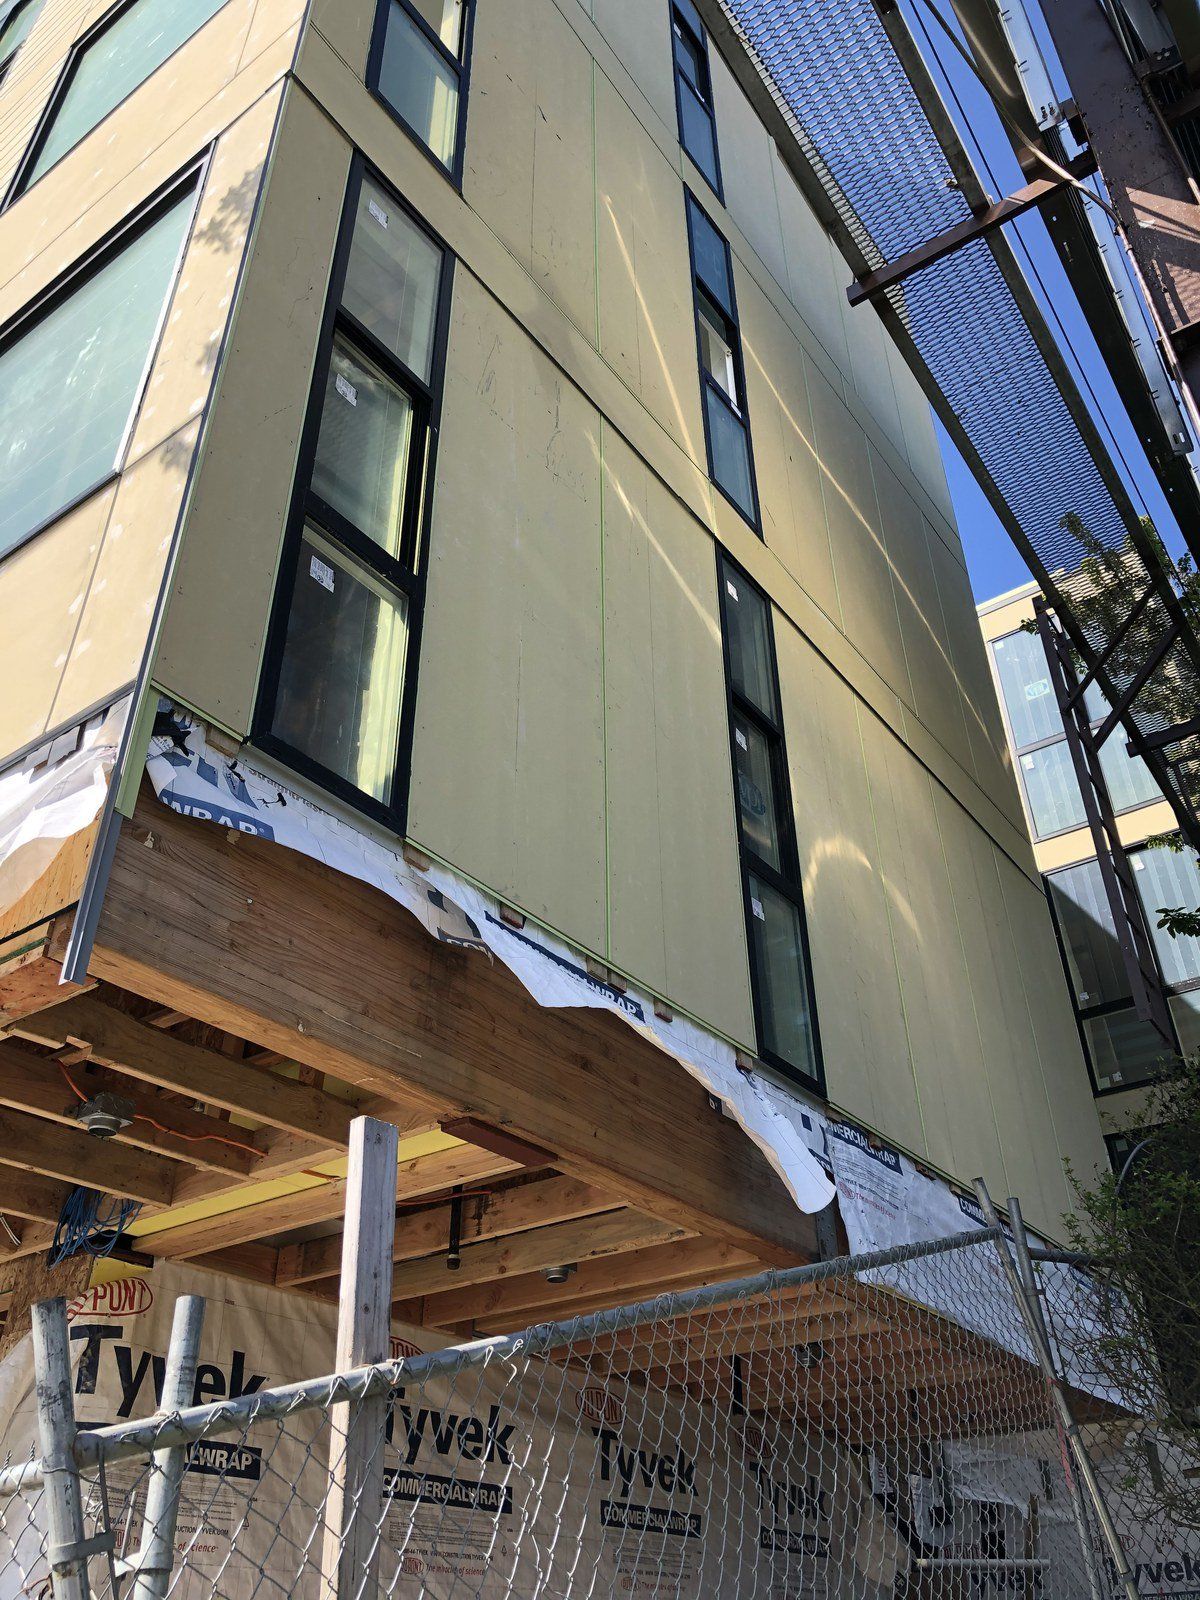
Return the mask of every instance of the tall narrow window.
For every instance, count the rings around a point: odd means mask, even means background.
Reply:
[[[368,85],[408,131],[456,182],[461,178],[463,131],[466,103],[466,64],[469,53],[473,0],[380,0],[367,77]]]
[[[722,191],[706,30],[691,0],[676,0],[671,8],[676,96],[680,143],[720,198]]]
[[[342,796],[394,825],[403,806],[402,752],[407,665],[419,596],[418,561],[434,392],[437,341],[448,268],[444,251],[373,176],[364,173],[355,180],[307,425],[302,465],[256,719],[257,742]]]
[[[138,405],[194,205],[194,182],[157,206],[0,338],[0,556],[99,486],[118,468]]]
[[[34,140],[18,172],[12,195],[19,195],[61,159],[148,78],[225,4],[227,0],[129,0],[113,9],[80,40],[72,52]]]
[[[732,748],[759,1050],[763,1059],[824,1092],[797,849],[795,841],[770,608],[764,596],[724,558],[719,565],[720,598],[726,652]]]
[[[728,245],[689,192],[687,196],[687,216],[693,275],[701,383],[710,478],[757,531],[758,511],[745,394],[745,380],[733,282],[732,263]]]
[[[44,4],[44,0],[8,0],[8,4],[0,3],[0,83],[6,77],[20,47],[28,36]]]

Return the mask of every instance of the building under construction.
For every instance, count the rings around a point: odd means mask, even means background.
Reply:
[[[1096,1600],[1136,1581],[1105,1508],[1105,1458],[1078,1430],[1131,1425],[1128,1397],[1079,1353],[1092,1292],[1056,1247],[1071,1197],[1063,1162],[1092,1173],[1106,1150],[973,602],[930,409],[932,399],[1025,553],[1058,571],[1043,533],[1080,503],[1099,537],[1137,539],[1136,517],[1040,320],[898,12],[701,0],[15,0],[0,17],[0,1108],[0,1289],[6,1297],[0,1593],[227,1594],[946,1594],[1017,1586]],[[928,336],[967,273],[984,274],[976,313],[1011,344],[1005,386],[1051,418],[1058,455],[1019,475],[978,373],[990,351],[963,311],[954,349]],[[1195,639],[1177,628],[1153,670],[1187,674]],[[1150,567],[1142,624],[1175,613]],[[1111,658],[1085,638],[1114,701]],[[1180,730],[1147,760],[1179,757]]]

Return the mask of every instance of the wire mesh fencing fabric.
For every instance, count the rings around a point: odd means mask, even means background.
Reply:
[[[999,1270],[995,1234],[975,1233],[969,1239],[845,1259],[699,1291],[190,1410],[79,1434],[76,1442],[87,1543],[82,1554],[93,1596],[217,1595],[236,1600],[338,1596],[649,1597],[782,1600],[786,1596],[1049,1596],[1095,1600],[1117,1592],[1020,1313]],[[37,1464],[11,1466],[0,1481],[0,1600],[50,1592],[50,1563],[42,1472]],[[170,1506],[170,1573],[148,1571],[147,1499],[168,1447],[183,1445],[186,1470]],[[1071,1398],[1089,1425],[1116,1425],[1120,1406],[1083,1386]]]

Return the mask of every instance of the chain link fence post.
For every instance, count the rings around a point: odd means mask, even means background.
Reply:
[[[163,1600],[170,1584],[180,1495],[188,1453],[187,1445],[179,1444],[155,1453],[151,1459],[145,1506],[142,1541],[136,1554],[119,1568],[135,1576],[129,1600]],[[175,1305],[160,1411],[166,1417],[192,1404],[206,1300],[200,1295],[179,1296]]]
[[[65,1299],[59,1297],[33,1304],[31,1312],[39,1438],[41,1444],[48,1540],[47,1558],[55,1600],[90,1600],[87,1557],[104,1547],[105,1538],[86,1539],[79,1474],[74,1454],[76,1432]]]
[[[1016,1197],[1009,1197],[1007,1202],[1013,1233],[1017,1263],[1023,1291],[1023,1304],[1034,1318],[1047,1352],[1051,1354],[1053,1350],[1029,1252],[1020,1205]],[[1060,1423],[1059,1428],[1060,1447],[1064,1458],[1063,1464],[1089,1587],[1094,1600],[1101,1600],[1104,1594],[1096,1564],[1094,1547],[1088,1526],[1085,1507],[1076,1473],[1070,1468],[1068,1442]]]
[[[1045,1376],[1049,1394],[1085,1486],[1119,1580],[1128,1600],[1141,1600],[1135,1577],[1126,1557],[1115,1525],[1050,1350],[1030,1263],[1028,1289],[1013,1252],[1009,1248],[998,1214],[983,1179],[979,1177],[973,1185],[986,1221],[996,1233],[996,1249],[1028,1333],[1037,1361]],[[1018,1249],[1028,1249],[1020,1222],[1019,1215],[1014,1220],[1014,1239],[1020,1238]]]

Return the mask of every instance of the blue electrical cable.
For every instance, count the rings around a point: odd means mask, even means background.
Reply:
[[[98,1259],[109,1256],[117,1246],[126,1229],[141,1211],[141,1203],[133,1200],[107,1200],[100,1192],[81,1186],[72,1189],[62,1207],[48,1256],[51,1267],[81,1252]]]

